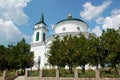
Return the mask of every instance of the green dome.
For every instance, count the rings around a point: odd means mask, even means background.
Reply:
[[[62,22],[66,21],[75,20],[73,21],[78,21],[88,24],[86,22],[80,19],[76,18],[72,18],[72,15],[70,14],[68,14],[68,18],[66,19],[64,19],[56,23],[56,25]]]
[[[78,21],[86,23],[86,22],[77,18],[66,18],[68,19],[64,19],[56,23],[56,25],[62,22],[66,21],[75,20],[73,21]]]

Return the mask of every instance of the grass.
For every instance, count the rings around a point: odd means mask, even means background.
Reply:
[[[37,70],[33,70],[28,72],[28,76],[30,76],[34,77],[39,76],[39,71]]]
[[[95,72],[94,70],[86,70],[84,74],[83,74],[81,70],[79,68],[78,73],[78,77],[81,78],[95,78],[96,77]],[[118,75],[116,75],[114,70],[111,71],[113,72],[107,72],[102,69],[101,68],[100,73],[101,78],[120,78],[120,75],[116,74]],[[55,77],[56,75],[56,69],[43,69],[42,72],[42,77]],[[67,69],[60,69],[59,72],[60,70],[59,75],[61,77],[74,77],[74,70],[71,71]],[[31,71],[29,71],[29,76],[36,77],[40,76],[39,75],[39,71],[35,70]],[[14,75],[14,72],[9,72],[9,75],[12,75],[10,76]],[[0,75],[2,75],[2,72],[0,72]]]

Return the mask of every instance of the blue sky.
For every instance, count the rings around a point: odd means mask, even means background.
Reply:
[[[23,37],[30,43],[32,40],[33,30],[34,26],[40,19],[42,13],[44,13],[45,21],[45,22],[48,26],[49,31],[49,35],[51,35],[53,33],[52,29],[52,25],[54,25],[59,21],[66,18],[69,13],[71,13],[73,17],[81,19],[85,21],[86,21],[89,26],[89,32],[92,32],[99,36],[101,35],[102,31],[102,30],[106,30],[108,28],[113,28],[118,29],[118,28],[120,25],[120,6],[119,8],[120,2],[117,0],[0,0],[0,45],[6,45],[15,43],[16,41],[20,41]]]

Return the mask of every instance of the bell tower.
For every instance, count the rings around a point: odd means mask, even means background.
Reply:
[[[33,39],[33,43],[44,42],[46,37],[46,35],[48,31],[47,25],[45,24],[44,19],[44,13],[43,15],[42,13],[41,18],[39,22],[35,24],[34,31]]]

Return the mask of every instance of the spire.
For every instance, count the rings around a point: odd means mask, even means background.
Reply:
[[[70,12],[68,15],[68,18],[72,18],[72,14]]]
[[[44,14],[42,13],[40,21],[42,23],[44,23]]]
[[[40,21],[34,25],[43,24],[47,26],[45,22],[44,21],[44,14],[42,12],[41,16]]]

